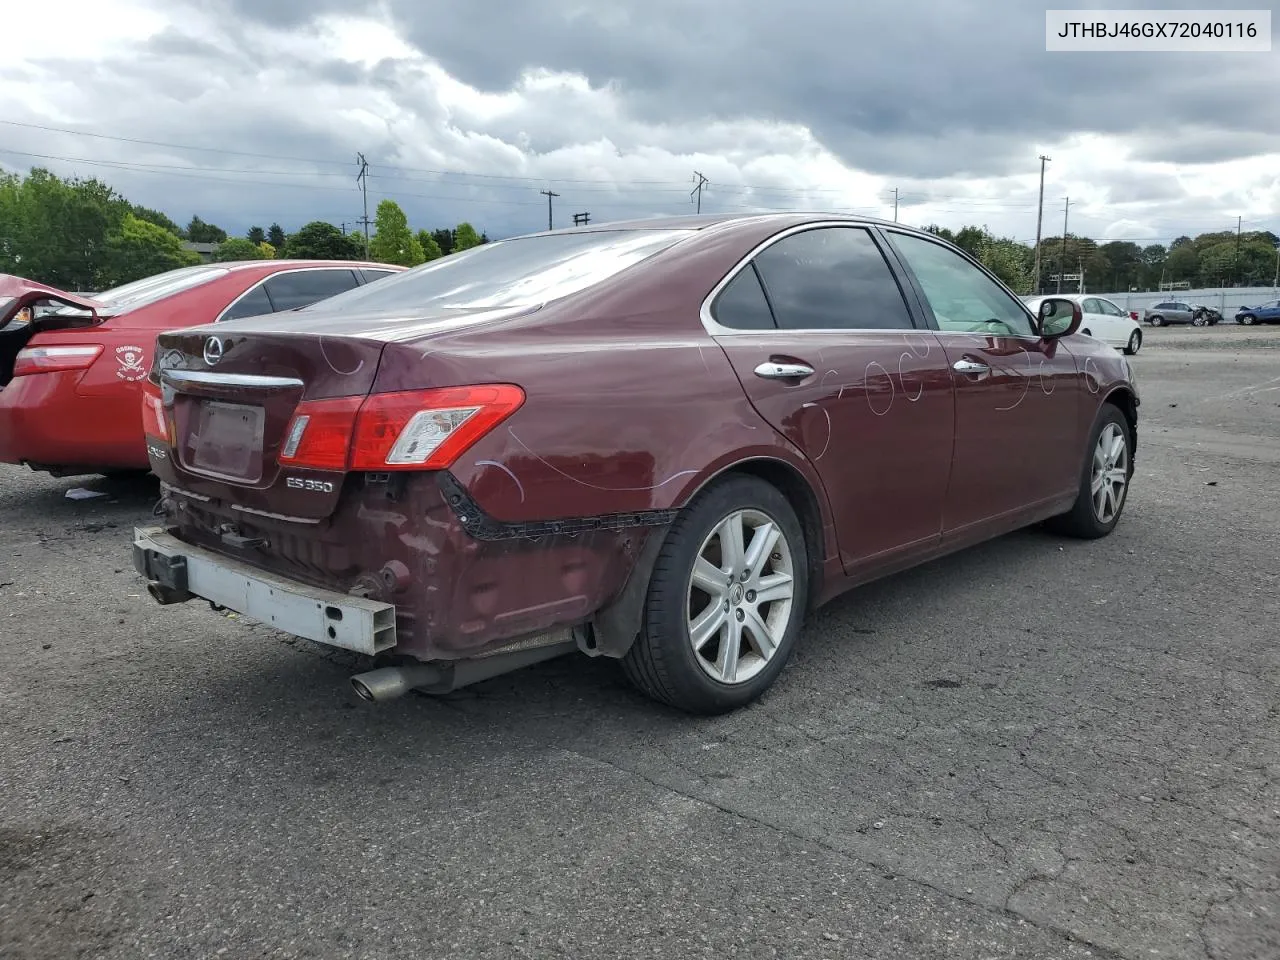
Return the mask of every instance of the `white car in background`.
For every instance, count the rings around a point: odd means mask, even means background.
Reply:
[[[1102,341],[1128,355],[1136,354],[1141,347],[1143,337],[1140,324],[1130,314],[1108,299],[1088,294],[1056,294],[1052,296],[1071,300],[1080,305],[1082,313],[1080,333]],[[1034,313],[1046,296],[1023,297],[1023,299]]]

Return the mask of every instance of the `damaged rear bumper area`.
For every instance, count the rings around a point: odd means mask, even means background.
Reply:
[[[231,610],[301,638],[375,657],[392,652],[396,645],[395,607],[391,604],[339,593],[273,575],[239,561],[178,540],[159,526],[134,529],[133,555],[135,568],[147,581],[149,593],[161,604],[181,603],[197,598],[209,601],[214,607]],[[363,700],[378,701],[392,700],[412,690],[440,694],[571,652],[578,647],[571,630],[562,630],[490,655],[475,658],[425,663],[402,657],[406,662],[377,668],[351,677],[352,687]]]
[[[183,542],[156,526],[135,529],[133,551],[135,569],[147,580],[149,594],[161,604],[180,603],[197,597],[297,636],[371,656],[393,648],[397,642],[394,605],[314,587],[274,575],[237,560]]]

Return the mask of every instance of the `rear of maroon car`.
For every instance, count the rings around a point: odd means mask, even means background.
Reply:
[[[534,544],[532,538],[489,542],[468,515],[468,496],[448,472],[457,457],[517,411],[526,400],[517,369],[481,362],[478,377],[448,354],[448,336],[458,331],[497,330],[507,321],[536,315],[546,301],[595,283],[684,237],[680,231],[641,231],[636,235],[566,238],[545,245],[461,254],[451,262],[404,273],[289,315],[252,318],[163,334],[144,393],[144,426],[149,459],[161,482],[160,524],[134,531],[134,561],[157,602],[171,603],[200,598],[302,637],[368,655],[444,663],[525,651],[531,662],[574,647],[565,623],[590,613],[591,584],[566,590],[566,575],[616,583],[621,560],[595,533]]]

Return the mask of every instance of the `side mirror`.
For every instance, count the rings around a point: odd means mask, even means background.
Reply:
[[[1038,312],[1038,319],[1041,337],[1045,339],[1056,339],[1072,335],[1079,330],[1082,320],[1082,313],[1079,305],[1073,301],[1065,298],[1046,298],[1040,305]]]

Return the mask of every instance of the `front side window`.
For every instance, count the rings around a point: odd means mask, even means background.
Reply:
[[[694,234],[688,230],[630,229],[530,236],[491,242],[443,257],[352,290],[324,304],[324,308],[397,315],[404,311],[488,309],[537,306],[588,288]]]
[[[1032,319],[1022,304],[972,263],[943,245],[912,235],[890,232],[891,241],[916,276],[940,330],[1024,337],[1035,337]]]
[[[810,229],[783,238],[762,251],[754,260],[780,329],[911,329],[913,325],[903,295],[881,251],[866,228],[841,226]]]

